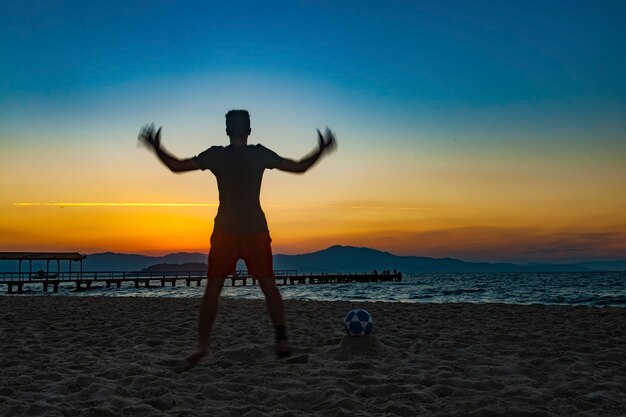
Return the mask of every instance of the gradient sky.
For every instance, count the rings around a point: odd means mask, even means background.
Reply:
[[[401,254],[456,257],[467,260],[563,262],[626,258],[626,6],[623,1],[551,2],[335,2],[331,1],[239,2],[216,3],[151,0],[144,2],[23,1],[0,5],[0,250],[110,251],[156,254],[178,251],[207,251],[218,199],[216,183],[209,171],[173,175],[135,142],[140,126],[151,121],[163,126],[163,145],[175,155],[188,158],[215,144],[227,144],[223,114],[232,107],[250,110],[253,132],[249,143],[261,143],[285,157],[300,158],[316,146],[315,128],[332,127],[338,135],[339,150],[303,176],[271,171],[265,173],[262,198],[277,253],[300,253],[338,244],[368,246]]]

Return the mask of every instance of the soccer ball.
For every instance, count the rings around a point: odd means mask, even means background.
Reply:
[[[344,320],[344,324],[347,331],[349,335],[354,336],[358,336],[369,335],[373,330],[373,319],[371,315],[365,310],[361,309],[353,309],[345,316]]]

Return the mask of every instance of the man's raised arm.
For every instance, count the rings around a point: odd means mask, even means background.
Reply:
[[[276,168],[283,171],[298,173],[303,173],[310,169],[319,159],[323,155],[333,150],[337,145],[335,134],[328,128],[326,128],[324,136],[318,129],[318,149],[309,155],[299,161],[295,161],[290,159],[284,158],[280,165]]]
[[[137,139],[148,147],[153,149],[160,160],[174,173],[196,170],[201,169],[195,158],[184,159],[182,160],[177,158],[165,150],[161,145],[161,127],[155,132],[155,128],[153,124],[147,125],[142,128]]]

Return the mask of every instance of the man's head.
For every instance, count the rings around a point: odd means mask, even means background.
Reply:
[[[231,139],[236,138],[247,138],[251,132],[250,125],[250,118],[249,114],[247,110],[230,110],[226,115],[226,133]]]

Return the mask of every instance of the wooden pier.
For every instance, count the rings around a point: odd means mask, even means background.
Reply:
[[[200,286],[203,280],[206,280],[206,271],[182,272],[178,271],[170,272],[129,272],[107,271],[89,272],[83,271],[79,272],[59,272],[49,275],[21,273],[16,272],[8,273],[0,273],[0,285],[6,285],[8,294],[23,293],[25,284],[38,284],[44,292],[50,291],[57,293],[61,284],[72,284],[77,291],[90,289],[96,286],[110,288],[110,287],[121,288],[123,284],[138,288],[161,287],[183,285],[189,286],[193,285]],[[355,274],[299,274],[294,270],[277,270],[274,275],[278,285],[325,284],[333,284],[364,282],[377,282],[386,281],[397,282],[402,280],[402,273],[378,274],[371,273]],[[243,271],[239,271],[235,274],[227,277],[226,282],[232,286],[243,285],[256,285],[257,279]]]
[[[189,272],[185,271],[136,271],[132,272],[114,271],[83,271],[82,262],[87,256],[77,253],[9,252],[0,252],[0,260],[18,260],[18,272],[0,272],[0,285],[6,285],[8,294],[16,293],[21,294],[24,290],[24,285],[39,284],[44,292],[51,291],[57,293],[61,284],[73,284],[77,291],[91,289],[94,284],[103,283],[108,288],[112,287],[121,288],[123,283],[130,283],[136,288],[157,286],[164,287],[168,285],[175,288],[179,282],[184,282],[187,287],[193,284],[200,287],[202,280],[206,279],[206,270]],[[300,274],[295,270],[274,270],[277,285],[320,284],[389,281],[393,282],[402,281],[402,273],[386,271],[379,274],[376,270],[370,273]],[[227,277],[227,281],[234,287],[238,284],[246,286],[249,280],[255,286],[257,279],[244,271],[237,271],[232,275]],[[46,269],[33,272],[32,261],[46,261]],[[68,262],[68,271],[60,271],[60,264],[63,260]],[[79,262],[79,271],[72,271],[72,262]],[[50,271],[50,261],[57,263],[56,271]],[[22,264],[26,260],[29,265],[28,271],[22,270]]]

